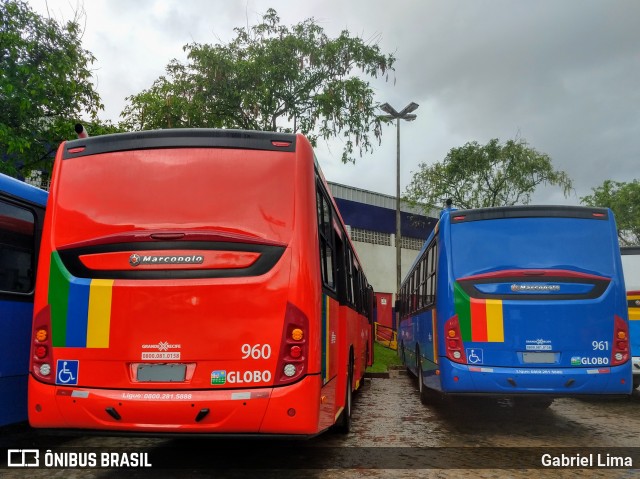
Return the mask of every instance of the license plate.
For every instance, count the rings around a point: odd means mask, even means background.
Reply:
[[[523,352],[523,363],[538,363],[549,364],[556,363],[556,353],[548,352]]]
[[[182,364],[140,364],[137,368],[137,380],[140,382],[184,382],[186,375],[186,365]]]

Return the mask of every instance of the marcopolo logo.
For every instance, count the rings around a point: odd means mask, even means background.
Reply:
[[[203,255],[142,255],[134,253],[129,256],[129,264],[134,267],[142,265],[151,265],[158,264],[156,265],[179,264],[202,264],[204,260]]]
[[[553,292],[560,291],[560,285],[538,284],[512,284],[510,289],[514,292]]]

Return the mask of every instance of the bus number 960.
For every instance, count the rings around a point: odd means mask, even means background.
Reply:
[[[262,344],[251,345],[246,343],[242,345],[241,350],[243,355],[241,359],[246,359],[250,358],[255,359],[268,359],[271,355],[271,346],[267,344],[261,345]]]

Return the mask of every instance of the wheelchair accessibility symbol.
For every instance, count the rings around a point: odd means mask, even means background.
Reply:
[[[469,348],[471,349],[466,349],[467,360],[468,364],[482,364],[483,362],[483,351],[482,349],[474,348]]]
[[[67,385],[77,385],[78,381],[79,360],[57,360],[56,373],[56,384]]]

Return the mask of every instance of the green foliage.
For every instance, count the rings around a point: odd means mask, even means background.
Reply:
[[[472,208],[528,204],[531,200],[531,196],[539,184],[547,184],[561,186],[566,197],[572,190],[572,182],[565,172],[554,170],[549,156],[533,149],[523,140],[510,140],[501,146],[498,139],[492,139],[485,145],[480,145],[476,142],[470,142],[459,148],[452,148],[442,162],[429,165],[421,163],[406,191],[406,199],[415,205],[425,206],[427,211],[442,207],[446,199],[452,199],[454,206],[460,208]]]
[[[282,26],[275,10],[269,9],[259,24],[245,28],[234,28],[236,37],[227,44],[190,44],[183,47],[188,53],[187,65],[174,60],[166,67],[166,75],[157,79],[149,89],[127,98],[129,103],[122,113],[124,127],[131,130],[179,127],[221,127],[305,133],[314,146],[319,138],[341,137],[345,144],[342,161],[353,161],[354,148],[361,154],[372,149],[370,131],[380,142],[381,122],[369,83],[359,78],[355,73],[374,78],[393,70],[394,56],[381,54],[377,45],[370,45],[344,31],[336,38],[329,38],[312,18],[290,27]]]
[[[581,198],[582,203],[589,206],[608,207],[613,211],[616,221],[620,243],[624,246],[640,245],[640,181],[636,179],[628,183],[609,180],[605,180],[602,185],[592,189],[593,194]]]
[[[13,176],[27,176],[34,170],[51,171],[51,155],[62,140],[74,137],[74,125],[84,112],[95,121],[97,111],[103,107],[91,81],[90,65],[95,60],[92,54],[81,47],[81,31],[77,18],[62,25],[51,19],[40,17],[23,0],[1,0],[0,5],[0,98],[2,106],[0,112],[0,171]]]
[[[403,365],[396,351],[388,348],[374,341],[374,363],[365,371],[374,373],[383,372],[387,372],[390,366]]]

